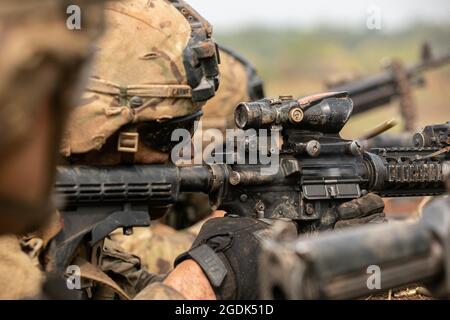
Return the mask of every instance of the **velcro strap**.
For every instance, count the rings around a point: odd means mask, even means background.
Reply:
[[[204,244],[200,246],[193,249],[188,252],[189,256],[196,262],[197,262],[207,276],[211,284],[216,288],[220,287],[227,273],[227,270],[224,264],[217,254],[208,246]]]
[[[98,93],[112,95],[120,95],[124,90],[124,87],[128,97],[138,96],[143,97],[168,98],[192,98],[191,86],[178,84],[162,85],[153,84],[145,85],[120,85],[106,80],[90,78],[86,87],[86,90]]]

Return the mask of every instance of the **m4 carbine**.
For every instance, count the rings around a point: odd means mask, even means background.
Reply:
[[[57,194],[65,196],[66,203],[64,211],[65,227],[59,238],[59,245],[64,247],[64,258],[71,253],[73,246],[86,236],[92,245],[116,229],[123,228],[127,233],[131,227],[149,225],[151,219],[159,217],[176,201],[182,192],[202,192],[208,194],[215,207],[234,215],[261,218],[288,218],[297,222],[300,233],[332,228],[337,219],[335,207],[372,191],[384,197],[439,195],[445,191],[443,176],[449,166],[447,149],[449,145],[450,128],[449,124],[430,126],[415,136],[416,148],[386,148],[363,151],[359,142],[344,139],[338,134],[351,115],[353,103],[346,93],[330,93],[296,100],[291,98],[267,99],[238,105],[235,114],[236,125],[242,129],[269,129],[273,132],[280,132],[284,143],[278,151],[273,145],[265,146],[277,163],[259,164],[263,151],[257,149],[259,163],[209,164],[178,167],[171,165],[140,165],[95,167],[91,166],[60,167],[55,187]],[[252,140],[259,137],[250,134],[243,143],[246,154],[252,153]]]

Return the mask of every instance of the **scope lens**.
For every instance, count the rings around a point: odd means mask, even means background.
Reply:
[[[244,103],[242,103],[238,105],[235,110],[235,123],[238,128],[243,129],[245,128],[248,123],[249,114],[249,110],[248,106]]]
[[[414,134],[413,139],[413,143],[415,147],[420,147],[418,148],[424,147],[426,143],[426,139],[424,135],[422,133],[418,132],[419,133]]]

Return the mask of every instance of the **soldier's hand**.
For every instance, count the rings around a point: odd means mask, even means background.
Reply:
[[[190,250],[180,255],[175,262],[175,266],[188,259],[194,260],[201,268],[209,280],[217,299],[258,299],[258,283],[257,266],[260,249],[260,243],[262,239],[273,235],[273,230],[270,224],[266,221],[242,217],[225,217],[211,219],[205,223]],[[286,232],[296,234],[296,228],[292,223],[284,222],[288,224]]]
[[[335,229],[370,223],[381,223],[386,222],[384,211],[384,203],[381,197],[372,193],[370,193],[364,196],[342,204],[337,209],[337,221],[335,225]]]

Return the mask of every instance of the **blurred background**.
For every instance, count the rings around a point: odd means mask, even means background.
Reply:
[[[450,53],[450,1],[444,0],[412,1],[401,0],[395,1],[384,0],[372,1],[361,0],[329,1],[320,0],[308,1],[284,0],[271,1],[265,0],[229,0],[223,1],[189,0],[187,1],[214,25],[214,36],[218,43],[231,47],[249,59],[255,66],[264,80],[268,96],[288,95],[300,96],[325,91],[325,81],[356,78],[380,72],[390,59],[399,59],[406,65],[420,61],[420,49],[425,40],[431,46],[433,54]],[[450,120],[450,64],[425,73],[426,86],[422,88],[414,89],[413,94],[417,109],[417,126]],[[398,101],[361,115],[354,116],[343,132],[344,137],[353,138],[383,121],[395,117],[401,121],[398,111]],[[401,131],[403,125],[399,125],[392,131]]]

